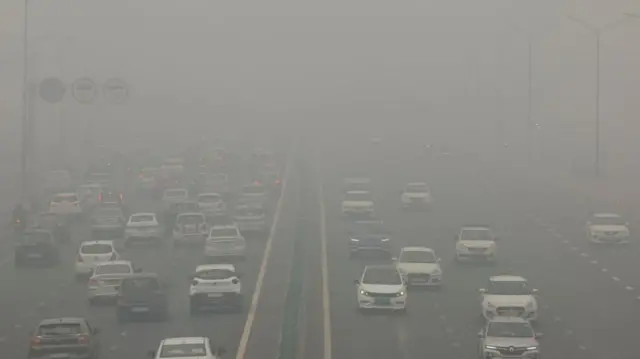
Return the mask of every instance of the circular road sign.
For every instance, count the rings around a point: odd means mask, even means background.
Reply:
[[[72,85],[72,95],[79,103],[83,104],[87,104],[92,103],[95,98],[97,94],[97,87],[94,81],[89,78],[85,77],[76,80]]]
[[[126,82],[118,78],[111,78],[104,83],[103,88],[103,94],[111,103],[118,104],[125,102],[129,96],[129,88]]]
[[[58,103],[63,99],[66,92],[66,87],[64,83],[58,78],[54,77],[48,77],[41,81],[39,85],[39,94],[42,99],[50,103]]]

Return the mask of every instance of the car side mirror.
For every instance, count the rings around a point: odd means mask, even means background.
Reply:
[[[150,350],[147,352],[147,356],[153,358],[156,356],[156,351],[154,350]]]
[[[354,282],[356,285],[359,285],[360,283],[361,282],[357,279],[355,279]]]
[[[479,289],[477,290],[482,294],[486,293],[486,289],[484,288]]]
[[[484,336],[484,335],[483,331],[481,331],[477,333],[478,338],[483,338]]]
[[[531,290],[532,293],[538,293],[539,291],[539,290],[534,288],[534,289]]]
[[[538,338],[539,338],[543,337],[543,333],[539,332],[537,332],[536,334],[535,332],[535,337]]]

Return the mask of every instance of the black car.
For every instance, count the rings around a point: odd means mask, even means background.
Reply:
[[[362,220],[360,221],[355,221],[350,223],[348,228],[349,240],[348,244],[351,258],[352,257],[357,254],[366,252],[369,253],[390,255],[391,251],[389,232],[384,229],[383,222],[379,220]]]
[[[66,318],[46,319],[40,322],[33,334],[31,338],[28,354],[28,359],[70,358],[68,359],[98,359],[100,351],[99,329],[91,326],[85,318]]]
[[[176,221],[178,215],[182,213],[197,213],[201,212],[200,208],[197,202],[193,201],[184,201],[182,202],[172,203],[169,208],[164,214],[164,222],[166,231],[170,232],[175,225]]]
[[[166,285],[158,278],[157,274],[151,273],[136,273],[128,276],[122,279],[118,292],[117,299],[117,319],[119,323],[124,323],[136,318],[144,318],[155,319],[163,321],[168,319],[168,297],[166,291]]]
[[[51,231],[53,235],[55,240],[59,243],[68,243],[71,239],[71,225],[68,218],[64,216],[60,216],[54,213],[48,212],[42,212],[37,215],[34,219],[33,227],[39,229]]]
[[[29,264],[56,266],[59,262],[59,248],[52,232],[47,230],[37,229],[29,229],[22,233],[19,238],[15,248],[14,261],[15,267],[19,268]]]

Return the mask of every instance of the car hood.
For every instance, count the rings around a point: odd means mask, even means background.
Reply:
[[[365,234],[359,235],[361,234],[353,234],[350,236],[352,239],[363,240],[377,240],[388,239],[390,235],[382,234]]]
[[[486,337],[484,343],[488,345],[500,347],[511,347],[509,346],[518,347],[526,347],[537,346],[539,345],[538,341],[534,338],[521,338],[499,337]]]
[[[397,293],[405,289],[403,285],[397,285],[375,284],[361,284],[360,289],[368,292],[375,293],[388,294]]]
[[[627,227],[623,225],[593,225],[589,227],[592,232],[623,232],[628,231]]]
[[[398,263],[398,269],[405,274],[424,273],[430,274],[435,270],[440,268],[440,265],[437,263]]]
[[[488,240],[461,240],[458,242],[460,246],[463,246],[469,248],[488,248],[492,247],[495,243],[494,241]]]
[[[495,306],[509,306],[526,307],[530,302],[535,302],[535,298],[531,295],[497,295],[485,294],[484,297],[484,302],[493,304]]]
[[[427,192],[423,193],[404,193],[403,195],[408,198],[425,198],[429,196],[429,193],[425,193]]]
[[[373,201],[343,201],[342,204],[343,206],[358,207],[368,207],[373,205]]]

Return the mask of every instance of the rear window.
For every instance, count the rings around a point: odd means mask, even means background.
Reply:
[[[122,281],[122,289],[124,292],[131,291],[154,291],[160,289],[160,286],[156,278],[129,278]]]
[[[79,200],[78,199],[77,195],[73,194],[68,194],[70,195],[56,195],[52,200],[53,203],[72,202],[76,202]]]
[[[151,215],[135,215],[131,217],[130,221],[133,223],[147,222],[151,222],[155,221],[155,216]]]
[[[84,333],[84,332],[80,323],[56,323],[54,324],[49,324],[41,325],[38,329],[38,334],[42,336],[58,336],[75,335]]]
[[[239,234],[236,228],[213,228],[210,232],[210,237],[214,238],[235,237]]]
[[[94,273],[95,275],[112,274],[126,274],[131,273],[131,269],[129,265],[125,264],[110,264],[108,265],[99,265],[96,269]]]
[[[165,197],[186,197],[187,195],[187,191],[182,189],[177,189],[179,190],[169,190],[165,191]]]
[[[197,272],[195,275],[196,278],[207,280],[221,280],[234,277],[236,276],[235,272],[227,269],[210,269]]]
[[[81,253],[86,254],[105,254],[112,253],[113,249],[111,245],[107,244],[84,244],[86,245],[82,245],[80,249]]]
[[[163,345],[159,357],[162,358],[170,358],[193,357],[204,357],[206,354],[206,346],[202,343],[192,344],[179,344]]]

